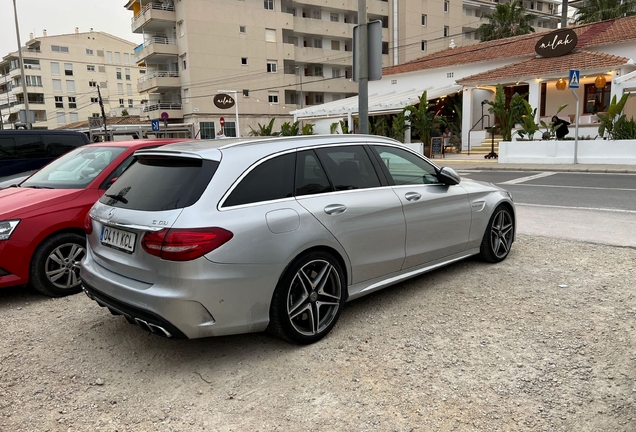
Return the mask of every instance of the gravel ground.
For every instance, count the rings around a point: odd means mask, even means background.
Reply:
[[[508,260],[494,266],[470,259],[349,303],[334,331],[322,341],[310,346],[293,346],[262,333],[200,340],[167,340],[146,333],[90,301],[84,294],[55,300],[20,290],[0,291],[0,431],[412,431],[490,430],[499,431],[636,431],[636,341],[635,320],[636,250],[549,238],[519,236]]]

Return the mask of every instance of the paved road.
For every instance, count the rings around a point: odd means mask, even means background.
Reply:
[[[494,183],[511,191],[518,206],[518,229],[521,233],[596,242],[614,245],[636,247],[636,175],[628,174],[608,174],[541,172],[459,170],[460,174],[466,178]]]

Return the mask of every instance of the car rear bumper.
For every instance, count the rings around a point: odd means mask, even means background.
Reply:
[[[262,331],[266,329],[269,322],[269,305],[278,277],[262,275],[271,270],[271,266],[227,265],[212,263],[203,258],[196,271],[183,271],[176,275],[160,271],[154,283],[150,284],[122,276],[100,265],[95,259],[89,247],[86,258],[82,262],[80,274],[84,291],[101,306],[107,307],[112,313],[122,315],[129,321],[153,333],[167,337],[197,338]]]

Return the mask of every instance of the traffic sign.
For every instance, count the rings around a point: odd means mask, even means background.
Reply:
[[[162,112],[160,116],[163,121],[164,119],[164,121],[169,119],[169,114],[166,112]]]
[[[159,131],[160,129],[160,124],[159,120],[151,120],[151,123],[152,131]]]
[[[573,69],[569,71],[569,88],[572,89],[578,89],[580,86],[580,70],[575,70]]]
[[[220,124],[223,128],[225,124],[225,121],[223,117],[220,117]]]

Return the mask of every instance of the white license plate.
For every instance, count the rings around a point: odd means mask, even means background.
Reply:
[[[102,244],[131,253],[134,251],[136,238],[136,234],[106,226],[102,226],[100,240]]]

